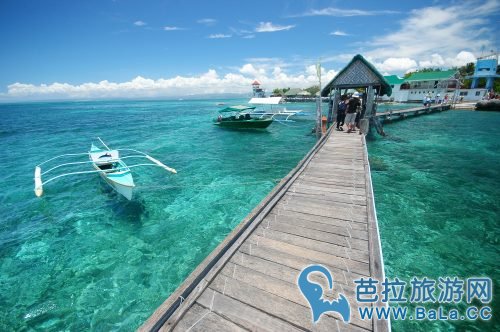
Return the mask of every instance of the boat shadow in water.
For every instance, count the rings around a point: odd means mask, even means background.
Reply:
[[[109,187],[103,184],[101,189],[102,195],[106,197],[106,204],[112,211],[115,217],[120,220],[123,220],[132,224],[141,225],[143,218],[147,218],[148,214],[144,200],[138,195],[131,200],[130,201]]]
[[[272,134],[266,129],[268,128],[234,128],[220,127],[216,129],[223,130],[229,132],[249,133],[254,134],[258,134],[267,135]]]
[[[145,206],[144,202],[141,200],[131,200],[133,201],[122,200],[121,202],[113,201],[109,202],[115,216],[120,219],[128,222],[132,224],[141,225],[143,218],[148,218],[148,213]]]

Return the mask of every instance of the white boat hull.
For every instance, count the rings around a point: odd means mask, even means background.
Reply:
[[[67,176],[94,173],[98,173],[111,188],[130,201],[133,197],[134,181],[130,169],[139,166],[158,166],[172,173],[177,173],[175,169],[167,166],[158,160],[140,151],[132,149],[119,149],[112,150],[98,137],[104,148],[99,148],[92,144],[89,153],[73,153],[60,155],[49,159],[41,163],[35,167],[34,178],[34,182],[35,186],[34,191],[37,197],[43,196],[43,186],[57,179]],[[89,162],[95,170],[66,172],[52,177],[42,182],[42,177],[58,168],[76,165],[88,164]],[[41,166],[59,158],[72,157],[81,155],[87,155],[90,159],[86,161],[67,162],[51,167],[43,173]],[[141,163],[130,166],[127,166],[122,159],[129,158],[138,158],[138,157],[146,159],[153,163]],[[133,151],[136,155],[130,155],[120,158],[120,151]]]
[[[119,159],[119,154],[117,150],[101,150],[92,145],[89,153],[89,157],[92,162],[93,167],[98,171],[100,176],[116,191],[129,200],[132,200],[133,190],[135,186],[130,170],[124,162]]]
[[[105,181],[108,184],[116,191],[123,196],[129,200],[131,200],[133,196],[133,189],[136,185],[129,186],[131,185],[125,185],[115,181],[106,175],[106,173],[100,173],[100,175]]]

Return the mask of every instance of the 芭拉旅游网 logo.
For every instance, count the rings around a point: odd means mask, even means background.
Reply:
[[[331,312],[338,313],[344,322],[349,324],[352,315],[356,321],[363,320],[410,320],[423,321],[446,320],[450,321],[465,320],[473,321],[480,320],[486,321],[491,319],[493,315],[492,307],[489,305],[493,298],[493,283],[490,277],[472,277],[464,279],[457,277],[440,277],[436,279],[425,277],[421,278],[413,277],[407,282],[396,277],[392,279],[384,278],[380,280],[370,277],[361,277],[352,281],[355,286],[354,297],[349,298],[354,304],[355,309],[352,313],[350,304],[345,295],[339,292],[336,299],[330,300],[326,299],[327,294],[334,290],[333,276],[329,269],[322,265],[311,265],[304,268],[300,273],[297,280],[298,287],[310,306],[313,324],[317,324],[324,313]],[[323,275],[327,281],[327,287],[317,279],[309,278],[313,274]],[[466,302],[466,307],[456,307],[459,302]]]
[[[348,323],[350,320],[350,306],[348,300],[343,294],[339,294],[339,297],[335,300],[329,301],[323,298],[324,289],[320,284],[313,282],[308,279],[308,276],[313,273],[321,273],[328,279],[329,290],[333,290],[333,279],[332,275],[328,269],[321,265],[310,265],[302,270],[298,278],[298,285],[300,290],[310,305],[314,323],[318,322],[322,314],[328,312],[336,312],[340,314],[344,322]]]

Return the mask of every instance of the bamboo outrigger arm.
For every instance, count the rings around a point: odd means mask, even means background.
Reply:
[[[54,157],[41,163],[35,167],[34,178],[35,185],[34,189],[36,197],[41,197],[43,194],[43,186],[48,183],[59,178],[71,175],[75,175],[95,173],[106,173],[109,171],[103,170],[95,170],[71,172],[60,174],[45,181],[42,180],[42,176],[58,168],[66,166],[90,163],[94,162],[91,160],[87,161],[63,163],[55,166],[42,173],[41,165],[61,157],[72,156],[88,155],[88,153],[79,153],[77,154],[65,154]],[[142,163],[125,167],[114,168],[115,171],[120,171],[141,166],[157,166],[175,174],[178,172],[175,169],[168,166],[156,159],[143,152],[132,149],[116,149],[119,150],[126,150],[138,153],[138,155],[134,155],[126,156],[115,159],[108,159],[107,162],[116,162],[122,159],[135,158],[146,158],[153,163]]]

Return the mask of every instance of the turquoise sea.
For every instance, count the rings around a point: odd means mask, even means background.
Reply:
[[[274,123],[264,131],[233,131],[217,128],[210,123],[221,101],[239,105],[247,100],[181,100],[177,101],[113,101],[0,104],[0,140],[5,151],[0,156],[0,289],[0,330],[135,330],[210,252],[297,163],[316,142],[310,131],[314,122],[307,118],[291,123]],[[499,188],[499,137],[500,113],[447,112],[398,122],[385,127],[390,136],[368,142],[387,276],[403,278],[427,276],[491,276],[498,290]],[[35,165],[57,154],[86,152],[97,135],[113,148],[129,147],[145,151],[177,170],[179,174],[170,174],[159,168],[145,168],[133,172],[137,187],[133,201],[124,200],[94,174],[64,178],[46,185],[43,198],[36,198],[33,192],[33,173]],[[498,317],[488,324],[393,322],[394,330],[498,330]],[[288,104],[288,108],[314,112],[315,104]],[[499,309],[495,299],[492,308]]]
[[[490,277],[493,281],[492,321],[486,322],[479,320],[474,322],[466,321],[392,321],[393,331],[500,331],[499,283],[500,239],[500,117],[499,112],[449,111],[430,115],[425,115],[387,125],[383,128],[389,135],[385,139],[378,138],[368,143],[377,213],[381,234],[386,276],[391,279],[398,278],[409,283],[414,276],[421,280],[424,276],[437,281],[439,277],[457,277],[462,280],[472,277]],[[443,305],[447,313],[451,308],[458,309],[462,316],[468,306],[487,306],[477,301],[467,306],[465,300],[458,305]],[[438,309],[439,303],[423,305],[428,309]],[[436,286],[436,300],[440,289]],[[416,305],[411,305],[412,313]]]

